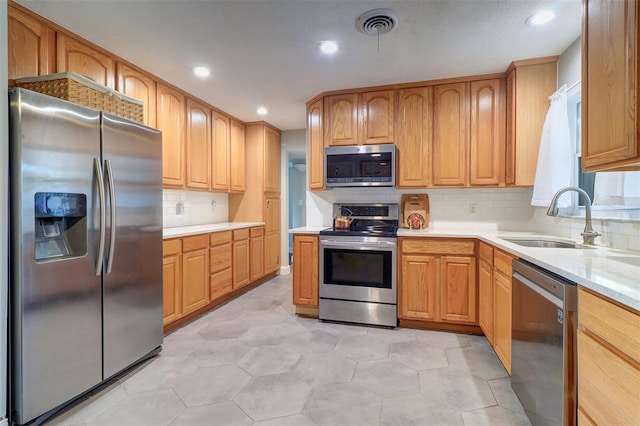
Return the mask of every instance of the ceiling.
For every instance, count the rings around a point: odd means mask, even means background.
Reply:
[[[305,102],[323,91],[499,72],[503,72],[512,60],[561,54],[581,34],[581,0],[406,0],[386,1],[352,0],[16,0],[37,13],[244,121],[266,120],[282,130],[305,129]],[[364,12],[381,7],[391,8],[400,19],[397,28],[379,38],[362,34],[355,29],[356,20]],[[554,9],[557,17],[549,24],[539,27],[525,25],[526,18],[541,8]],[[330,57],[322,55],[318,48],[319,41],[333,39],[341,46],[339,52]],[[211,67],[211,76],[205,79],[195,78],[191,69],[199,64]],[[270,112],[264,117],[258,116],[255,109],[264,105]]]

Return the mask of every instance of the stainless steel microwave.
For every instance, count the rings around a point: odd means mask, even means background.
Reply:
[[[325,147],[325,187],[360,187],[364,186],[395,187],[396,165],[396,147],[392,144],[372,145],[333,147]]]

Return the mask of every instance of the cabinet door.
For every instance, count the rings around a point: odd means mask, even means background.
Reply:
[[[117,90],[126,95],[144,102],[144,124],[151,127],[156,127],[156,82],[152,77],[134,68],[122,63],[117,63]]]
[[[358,139],[360,144],[378,144],[391,143],[395,142],[394,132],[395,112],[395,100],[397,93],[395,90],[380,91],[363,93],[359,95],[360,103],[360,115],[358,119],[359,127]]]
[[[431,147],[433,109],[433,92],[431,87],[398,90],[398,125],[396,129],[397,138],[396,142],[398,159],[397,164],[397,187],[427,187],[430,166],[429,157],[429,151]]]
[[[211,179],[211,190],[228,192],[229,188],[230,141],[230,122],[229,118],[214,111],[212,113],[212,140]]]
[[[325,174],[324,157],[324,134],[323,99],[320,99],[308,107],[308,144],[307,149],[308,155],[307,172],[308,170],[309,190],[320,190],[325,189],[324,174]]]
[[[325,115],[326,120],[325,127],[325,143],[327,146],[354,145],[358,145],[358,113],[357,94],[349,94],[345,95],[334,95],[325,98]]]
[[[275,232],[279,232],[280,228],[280,197],[267,197],[265,200],[265,233],[267,234]]]
[[[232,267],[230,267],[214,273],[210,275],[209,282],[209,288],[211,302],[230,293],[233,289]],[[229,244],[229,250],[231,250],[231,244]]]
[[[115,62],[110,56],[74,39],[58,33],[57,38],[57,72],[72,71],[89,78],[99,84],[110,88],[115,89]]]
[[[265,200],[265,274],[267,274],[278,270],[280,266],[280,199],[275,197],[267,197]]]
[[[506,126],[505,161],[505,185],[515,185],[515,144],[516,136],[515,129],[516,105],[515,96],[516,72],[514,68],[507,76],[506,83]]]
[[[438,257],[426,255],[402,255],[401,260],[401,282],[399,286],[399,313],[401,318],[408,319],[437,321],[439,319],[437,302],[439,297],[438,292],[439,268],[440,260]]]
[[[512,323],[511,314],[511,308],[512,304],[511,297],[511,277],[507,277],[498,272],[494,271],[494,349],[496,353],[509,373],[511,373],[511,327]]]
[[[183,187],[185,182],[184,133],[185,99],[181,93],[158,82],[157,89],[157,128],[163,132],[162,138],[163,148],[163,185],[171,187]]]
[[[319,244],[318,237],[314,235],[294,235],[293,240],[293,302],[295,305],[318,306],[319,298]]]
[[[245,192],[245,126],[234,120],[230,120],[230,177],[229,192]]]
[[[448,256],[442,256],[441,261],[440,304],[440,319],[444,321],[462,322],[466,323],[477,324],[477,296],[476,273],[476,262],[475,258],[468,257]]]
[[[48,74],[55,72],[55,32],[39,21],[9,5],[7,9],[8,51],[8,79],[14,79]]]
[[[234,290],[243,286],[250,282],[250,264],[249,239],[236,241],[233,242],[233,288]]]
[[[182,259],[183,263],[182,290],[182,309],[184,316],[208,304],[209,300],[209,283],[208,260],[208,249],[201,249],[190,252],[183,253]]]
[[[180,298],[181,294],[182,278],[180,263],[180,255],[175,254],[163,257],[163,325],[166,325],[176,320],[182,316],[182,303]]]
[[[211,111],[205,106],[191,99],[187,98],[187,123],[186,146],[186,185],[188,188],[203,189],[209,189],[210,169],[211,164],[209,160],[211,148]]]
[[[471,82],[470,86],[471,94],[471,114],[469,170],[469,185],[495,185],[504,184],[505,121],[504,94],[505,79],[494,79]]]
[[[252,235],[250,239],[250,280],[254,281],[264,276],[264,228],[252,228],[251,231]],[[258,231],[254,235],[254,231]]]
[[[437,186],[464,186],[467,182],[467,151],[469,140],[469,83],[453,83],[455,84],[439,85],[434,87],[434,118],[431,165],[432,175],[432,185]]]
[[[582,113],[582,167],[587,171],[605,170],[628,164],[635,164],[631,169],[640,170],[640,119],[637,114],[640,107],[638,89],[640,82],[639,52],[640,6],[637,1],[601,1],[589,0],[583,2],[584,6]]]
[[[280,153],[281,155],[280,133],[269,127],[265,127],[265,131],[264,135],[265,139],[264,162],[264,191],[267,192],[279,194],[280,192]]]
[[[489,342],[493,345],[494,340],[493,323],[494,312],[493,309],[493,266],[481,260],[478,265],[478,306],[479,313],[478,318],[479,324]]]

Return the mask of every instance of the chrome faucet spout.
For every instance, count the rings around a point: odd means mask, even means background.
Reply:
[[[557,191],[554,195],[547,211],[547,215],[552,216],[557,216],[559,209],[557,205],[558,198],[564,193],[568,191],[575,191],[581,196],[582,196],[585,203],[585,228],[581,234],[583,237],[583,243],[586,245],[593,245],[595,237],[602,235],[601,234],[593,230],[592,226],[591,211],[591,200],[588,194],[580,188],[576,187],[566,187]]]

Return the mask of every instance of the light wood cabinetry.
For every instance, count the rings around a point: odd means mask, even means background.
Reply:
[[[262,227],[254,227],[250,229],[250,280],[254,281],[264,276],[264,268],[265,264],[264,260],[265,246],[265,236],[264,238],[265,228],[261,226]]]
[[[233,288],[234,290],[248,284],[250,281],[250,258],[249,235],[249,229],[233,230]]]
[[[187,97],[186,104],[187,119],[186,134],[186,187],[189,188],[208,190],[210,185],[211,162],[209,161],[211,149],[211,110],[204,105]]]
[[[12,5],[7,5],[8,55],[8,79],[14,79],[48,74],[55,72],[55,32],[42,22],[17,9]]]
[[[549,105],[548,97],[556,91],[557,79],[556,65],[558,56],[531,60],[517,61],[512,63],[507,72],[506,121],[506,184],[520,186],[531,186],[534,182],[540,141],[542,129]]]
[[[280,266],[280,198],[276,196],[268,196],[265,200],[265,254],[265,273],[269,273],[277,271]]]
[[[222,114],[212,111],[212,137],[211,160],[211,170],[210,189],[216,191],[222,191],[227,192],[230,188],[230,143],[231,131],[229,118]]]
[[[344,95],[333,95],[325,98],[324,106],[325,110],[324,116],[326,121],[325,128],[325,146],[355,145],[358,144],[358,94],[346,94]]]
[[[228,294],[233,290],[232,269],[232,231],[215,232],[209,235],[209,242],[210,246],[209,253],[209,270],[210,274],[209,281],[209,288],[210,300],[213,301]]]
[[[640,59],[640,6],[637,1],[607,1],[585,0],[583,9],[582,118],[582,168],[587,172],[616,169],[633,170],[640,170]]]
[[[268,126],[264,126],[264,175],[263,179],[264,185],[264,192],[268,193],[279,194],[280,192],[280,178],[281,174],[280,165],[281,146],[280,139],[280,132]]]
[[[602,424],[630,425],[640,424],[640,407],[638,403],[640,396],[640,325],[640,312],[605,299],[580,286],[578,296],[578,424]]]
[[[494,341],[494,311],[493,288],[494,284],[493,279],[493,247],[482,242],[479,242],[478,251],[478,287],[479,301],[478,305],[479,315],[479,324],[485,335],[493,347]]]
[[[358,136],[359,143],[364,144],[378,144],[393,143],[395,140],[394,136],[395,114],[395,99],[397,95],[397,91],[393,90],[382,90],[384,91],[366,92],[359,95]]]
[[[493,301],[494,313],[494,349],[496,353],[508,372],[511,373],[511,345],[512,337],[511,333],[512,317],[512,262],[514,257],[495,248],[494,253],[493,289],[494,295]]]
[[[186,315],[208,304],[209,300],[209,272],[208,268],[209,260],[209,255],[208,251],[209,243],[209,239],[207,235],[200,235],[196,236],[182,238],[182,314]]]
[[[325,184],[324,177],[325,173],[324,156],[324,100],[321,98],[308,107],[307,138],[308,136],[307,150],[308,156],[307,160],[308,186],[310,190],[318,190],[325,189]]]
[[[56,40],[57,58],[57,72],[72,71],[89,78],[93,80],[97,83],[110,88],[115,89],[115,62],[112,57],[104,53],[93,48],[87,44],[58,32]]]
[[[470,123],[469,168],[469,184],[473,186],[488,185],[496,186],[505,184],[504,160],[505,156],[505,79],[493,79],[491,80],[474,81],[470,83],[470,104],[471,108]]]
[[[144,102],[144,112],[143,116],[144,124],[151,127],[156,127],[156,82],[151,76],[135,68],[118,61],[116,70],[117,76],[117,81],[116,90],[126,95]]]
[[[163,241],[163,325],[166,325],[176,320],[182,316],[182,303],[181,299],[182,285],[181,258],[182,246],[180,239],[173,239]]]
[[[230,122],[230,175],[229,192],[243,192],[245,189],[245,128],[244,124],[232,119]]]
[[[163,84],[157,84],[157,128],[163,132],[163,146],[162,150],[163,154],[163,185],[169,187],[184,187],[185,183],[185,158],[184,135],[185,98],[182,93]]]
[[[319,302],[319,237],[315,235],[294,234],[293,239],[293,304],[313,307],[317,307]]]
[[[433,87],[419,87],[421,88],[402,89],[398,91],[398,116],[396,129],[397,165],[397,187],[425,187],[429,185],[430,153],[432,136],[433,102]]]
[[[422,320],[458,324],[477,325],[477,295],[475,241],[466,239],[400,238],[401,265],[399,291],[399,312],[400,318],[411,320]]]

